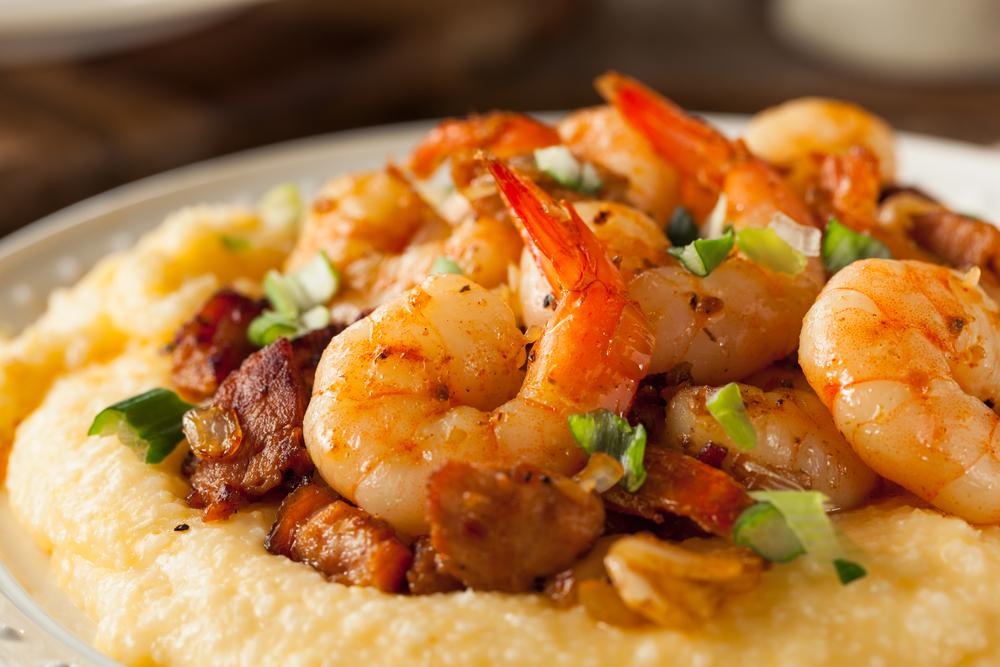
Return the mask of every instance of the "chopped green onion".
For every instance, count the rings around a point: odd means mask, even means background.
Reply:
[[[822,233],[819,229],[810,225],[799,224],[789,216],[778,210],[773,216],[766,229],[772,229],[778,236],[795,250],[807,257],[817,257],[821,256]]]
[[[341,278],[339,273],[333,266],[324,251],[320,251],[312,260],[297,271],[281,274],[273,270],[268,272],[264,280],[264,289],[272,305],[278,313],[294,317],[318,305],[325,304],[339,289]]]
[[[302,200],[298,189],[295,185],[288,183],[276,186],[267,192],[258,203],[258,213],[262,221],[268,226],[275,227],[298,226],[303,213]]]
[[[331,321],[331,314],[329,309],[323,305],[318,305],[301,315],[300,321],[307,331],[311,331],[324,328],[330,325]]]
[[[783,516],[777,508],[768,503],[757,503],[742,512],[734,525],[733,538],[735,544],[749,547],[756,553],[767,560],[775,562],[787,562],[806,552],[797,536],[789,528]]]
[[[247,239],[225,235],[221,235],[220,240],[221,244],[227,249],[233,251],[240,251],[247,250],[251,247],[250,243]]]
[[[172,391],[158,388],[116,403],[98,413],[87,435],[109,436],[117,434],[120,441],[135,452],[141,461],[150,464],[161,463],[183,438],[182,423],[183,414],[196,406],[182,400]]]
[[[679,260],[684,267],[692,273],[700,277],[708,276],[728,255],[734,246],[734,236],[730,228],[722,237],[714,239],[698,239],[685,246],[669,248],[668,253]]]
[[[826,230],[822,246],[822,258],[827,269],[833,273],[837,272],[855,261],[871,258],[893,259],[892,255],[888,248],[878,240],[866,235],[856,233],[840,223],[835,218],[831,218]]]
[[[448,273],[460,275],[464,275],[462,268],[452,260],[443,256],[437,258],[432,265],[430,271],[431,275],[436,274]]]
[[[640,424],[632,428],[624,418],[620,418],[604,408],[591,413],[569,416],[568,420],[571,433],[583,450],[589,455],[600,452],[608,455],[622,464],[625,473],[619,484],[630,493],[635,493],[645,481],[647,473],[643,465],[643,460],[645,452],[646,434],[644,427]]]
[[[699,238],[699,232],[698,228],[690,214],[683,206],[678,205],[675,208],[670,222],[667,229],[667,235],[671,243],[675,247],[681,247],[689,245]]]
[[[593,164],[586,162],[581,164],[564,144],[535,150],[534,155],[536,163],[540,171],[547,174],[563,186],[588,194],[595,194],[601,190],[603,184]]]
[[[749,450],[757,447],[758,441],[756,432],[746,412],[738,384],[734,382],[706,394],[706,406],[710,412],[723,427],[726,433],[737,447],[742,450]]]
[[[272,311],[266,310],[249,324],[247,333],[248,339],[256,346],[263,347],[274,342],[280,337],[291,339],[297,337],[302,329],[293,317]]]
[[[727,224],[728,208],[728,197],[724,194],[720,194],[715,206],[703,222],[700,230],[702,238],[711,239],[718,238],[724,235],[726,229],[729,225]]]
[[[794,276],[801,272],[807,265],[807,261],[804,255],[793,248],[772,229],[746,228],[739,231],[736,236],[736,242],[740,249],[750,260],[774,273],[779,272]]]
[[[767,503],[776,508],[782,515],[789,529],[800,542],[806,553],[820,560],[832,563],[842,584],[846,584],[867,574],[866,570],[859,564],[844,557],[844,548],[838,531],[825,512],[824,504],[829,499],[821,492],[803,491],[753,491],[748,494],[760,503]],[[845,535],[843,541],[848,541]]]

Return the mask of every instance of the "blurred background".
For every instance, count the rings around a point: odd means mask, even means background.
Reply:
[[[1000,2],[993,0],[505,0],[351,0],[0,0],[0,236],[79,200],[135,179],[199,160],[270,143],[344,129],[505,108],[517,110],[565,109],[599,103],[591,79],[610,68],[635,76],[692,110],[750,113],[798,95],[823,95],[853,100],[885,117],[897,128],[986,144],[1000,143]]]

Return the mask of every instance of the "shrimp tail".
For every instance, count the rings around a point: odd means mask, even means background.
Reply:
[[[486,149],[503,159],[561,143],[560,137],[555,129],[528,116],[520,113],[494,111],[483,115],[473,115],[466,119],[448,119],[436,126],[417,146],[403,165],[419,178],[428,178],[447,157],[461,150]]]
[[[581,291],[596,279],[614,289],[624,293],[626,285],[617,267],[608,256],[599,240],[567,202],[559,205],[543,190],[534,183],[496,158],[483,152],[478,156],[488,167],[496,180],[500,194],[517,225],[526,244],[551,285],[561,290]]]
[[[630,126],[648,139],[657,152],[687,175],[696,179],[702,186],[719,193],[723,189],[727,167],[738,157],[739,148],[707,123],[686,113],[678,106],[632,78],[611,71],[596,79],[595,87],[604,99],[615,107]]]

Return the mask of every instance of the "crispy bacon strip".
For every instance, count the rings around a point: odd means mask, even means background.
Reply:
[[[603,495],[609,510],[641,516],[659,522],[663,521],[665,513],[690,517],[704,530],[729,539],[736,520],[742,511],[755,503],[741,486],[725,473],[668,447],[647,447],[644,460],[648,478],[636,494],[630,494],[617,485]]]
[[[299,370],[291,344],[282,338],[252,355],[221,384],[213,404],[236,411],[244,438],[233,456],[215,461],[207,461],[192,457],[185,463],[184,472],[189,475],[193,490],[187,501],[194,507],[205,507],[205,521],[223,520],[238,509],[278,487],[294,488],[301,479],[312,475],[314,466],[304,445],[301,426],[309,393]]]
[[[463,463],[450,462],[432,476],[429,484],[430,506],[428,513],[432,544],[442,559],[445,570],[472,589],[523,592],[539,588],[541,580],[570,566],[603,532],[605,515],[600,498],[583,490],[568,478],[547,475],[535,468],[522,464],[509,471],[487,469]]]
[[[239,294],[230,288],[224,287],[215,294],[192,319],[188,321],[176,332],[172,345],[172,381],[179,391],[192,400],[200,401],[214,394],[223,380],[241,364],[256,348],[247,338],[247,329],[251,321],[262,313],[263,304]]]
[[[360,509],[338,499],[331,490],[306,482],[284,499],[264,545],[269,551],[309,565],[321,572],[331,581],[347,585],[370,586],[385,592],[399,592],[413,557],[409,549],[399,541],[391,527]]]
[[[412,564],[406,573],[407,587],[412,595],[423,595],[456,591],[464,588],[463,583],[445,571],[443,563],[433,546],[430,537],[424,536],[414,542],[413,547],[414,556]]]

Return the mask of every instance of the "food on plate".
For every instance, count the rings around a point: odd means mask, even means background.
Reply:
[[[610,72],[596,82],[608,105],[575,112],[554,126],[518,113],[498,112],[440,123],[399,165],[332,178],[306,207],[292,186],[277,186],[254,207],[198,206],[174,214],[130,251],[106,258],[75,287],[54,294],[45,317],[0,349],[0,452],[10,459],[5,483],[15,515],[52,559],[58,581],[97,622],[97,646],[128,665],[667,664],[952,664],[1000,657],[995,581],[1000,577],[999,494],[994,483],[997,232],[988,223],[955,213],[917,190],[896,184],[891,128],[859,107],[826,100],[796,100],[752,119],[745,140],[729,138],[632,79]]]

